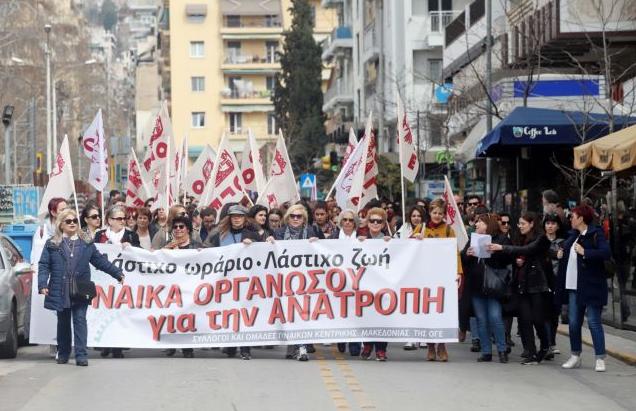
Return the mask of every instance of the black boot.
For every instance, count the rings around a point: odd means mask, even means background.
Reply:
[[[478,357],[477,362],[491,362],[492,360],[492,354],[481,354],[479,358]]]
[[[500,363],[508,363],[508,354],[505,350],[504,352],[498,352],[499,360]]]

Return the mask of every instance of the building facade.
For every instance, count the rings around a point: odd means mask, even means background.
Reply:
[[[209,1],[174,2],[169,2],[169,57],[171,113],[175,135],[178,142],[187,135],[190,147],[190,155],[196,156],[207,143],[216,148],[223,133],[228,134],[234,151],[241,152],[249,129],[254,133],[260,145],[275,140],[278,130],[274,117],[274,107],[271,99],[274,88],[276,74],[280,69],[278,52],[282,51],[283,32],[291,27],[291,17],[288,11],[292,3],[288,0],[273,0],[265,1],[251,0],[231,1],[227,0]],[[324,40],[335,25],[335,12],[322,8],[319,1],[311,1],[315,19],[315,36],[317,41]]]

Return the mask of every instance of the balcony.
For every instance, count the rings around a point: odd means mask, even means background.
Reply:
[[[452,22],[455,18],[461,14],[461,11],[457,10],[458,11],[430,11],[427,17],[429,32],[427,36],[427,43],[429,47],[434,47],[443,46],[444,42],[444,31],[446,26]]]
[[[236,51],[236,49],[225,49],[225,58],[221,68],[225,74],[266,74],[275,73],[280,70],[279,56],[274,53],[269,53],[266,55],[248,54],[244,54]]]
[[[228,86],[221,91],[221,99],[222,111],[235,112],[243,110],[237,108],[239,105],[242,109],[246,106],[272,106],[272,91],[266,89],[256,90],[251,87],[251,82],[235,81],[235,83],[242,82],[241,87],[229,88]],[[266,111],[261,109],[253,111]]]
[[[280,16],[224,16],[223,25],[220,31],[222,39],[227,40],[256,39],[280,39],[283,31]]]
[[[365,27],[363,37],[363,62],[378,58],[380,52],[378,36],[375,20]]]
[[[347,26],[341,26],[334,29],[328,38],[323,43],[322,61],[329,61],[339,50],[346,49],[353,49],[353,40],[351,28]]]
[[[330,86],[324,94],[323,103],[323,111],[326,112],[332,111],[338,108],[338,106],[344,105],[353,104],[354,100],[353,86],[351,81],[345,78],[336,79],[335,83]]]

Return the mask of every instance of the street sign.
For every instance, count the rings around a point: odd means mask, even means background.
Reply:
[[[300,177],[300,185],[301,189],[311,189],[315,187],[316,185],[316,175],[307,173],[306,174],[302,174]]]

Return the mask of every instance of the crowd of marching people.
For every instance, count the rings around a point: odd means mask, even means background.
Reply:
[[[519,350],[524,365],[534,365],[553,360],[560,354],[556,344],[558,322],[569,325],[571,355],[561,366],[567,369],[581,367],[581,329],[585,315],[593,339],[596,371],[605,371],[605,348],[601,314],[608,295],[605,265],[611,254],[606,233],[598,223],[596,211],[588,204],[582,204],[568,211],[561,207],[556,192],[549,190],[543,193],[542,213],[526,212],[514,217],[489,210],[478,196],[454,197],[454,202],[469,234],[491,235],[491,243],[487,245],[488,257],[484,257],[468,243],[458,253],[457,284],[459,288],[459,342],[470,341],[470,350],[477,353],[477,361],[508,363],[513,349]],[[125,196],[112,191],[104,216],[98,203],[88,202],[78,217],[64,199],[54,199],[48,204],[49,216],[39,235],[49,237],[39,261],[39,290],[45,296],[45,307],[58,313],[58,336],[57,363],[67,363],[71,353],[71,323],[73,325],[76,365],[87,365],[86,301],[78,302],[70,298],[76,285],[72,277],[90,278],[90,264],[122,283],[126,280],[121,271],[96,250],[94,243],[120,244],[125,247],[138,247],[148,250],[220,247],[238,243],[271,242],[282,240],[305,240],[338,239],[350,241],[441,238],[455,237],[456,233],[446,220],[449,204],[441,199],[419,199],[408,209],[402,222],[401,205],[387,201],[373,200],[358,212],[338,207],[334,201],[300,202],[279,209],[235,203],[227,204],[218,212],[213,208],[200,207],[188,198],[167,210],[153,207],[151,199],[141,208],[125,207]],[[388,360],[387,342],[337,344],[339,350],[364,359]],[[446,344],[407,343],[403,348],[407,350],[426,349],[426,360],[445,362],[450,360]],[[315,348],[310,344],[288,346],[287,357],[306,362]],[[250,360],[252,354],[250,347],[223,348],[224,355]],[[123,347],[101,348],[101,357],[124,358]],[[182,349],[182,356],[190,358],[195,356],[193,349]],[[521,347],[515,347],[513,332],[520,337]],[[174,356],[177,350],[168,350],[165,355]]]

